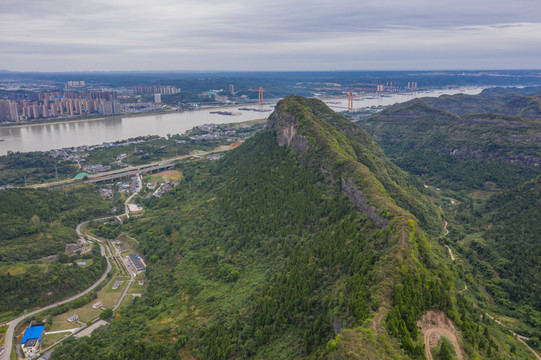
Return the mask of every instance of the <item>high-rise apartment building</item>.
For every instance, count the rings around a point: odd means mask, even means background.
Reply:
[[[178,88],[173,86],[161,86],[156,85],[152,86],[134,86],[133,89],[134,94],[154,94],[169,95],[173,95],[181,92],[181,89]]]
[[[99,105],[99,112],[104,115],[108,115],[119,114],[120,112],[120,103],[117,101],[106,101],[108,102],[104,102]]]
[[[15,101],[7,100],[0,100],[0,122],[8,121],[13,122],[19,121],[19,116],[18,111],[17,104]]]

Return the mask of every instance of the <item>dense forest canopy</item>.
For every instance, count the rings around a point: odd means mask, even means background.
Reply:
[[[148,294],[133,304],[123,316],[89,338],[66,342],[53,353],[53,359],[92,358],[129,359],[191,358],[214,359],[243,358],[425,358],[423,339],[415,322],[430,308],[445,312],[461,331],[465,353],[470,357],[509,359],[513,351],[528,359],[527,350],[513,347],[516,341],[502,332],[456,284],[464,270],[451,263],[446,250],[436,236],[443,232],[439,210],[426,194],[423,185],[393,165],[366,132],[328,109],[320,101],[289,97],[279,103],[265,130],[217,162],[191,161],[180,165],[186,180],[159,200],[141,200],[146,208],[145,217],[122,227],[137,239],[148,262]]]
[[[48,304],[84,289],[103,274],[105,267],[105,259],[100,256],[99,251],[86,255],[95,260],[92,265],[86,268],[65,265],[54,260],[45,262],[38,259],[65,253],[65,244],[77,242],[75,228],[78,223],[110,212],[111,204],[101,200],[94,186],[62,190],[52,190],[14,189],[0,191],[0,271],[0,314],[12,314],[36,306]]]
[[[423,177],[427,183],[443,188],[458,190],[505,188],[514,187],[541,174],[541,158],[539,154],[539,144],[541,140],[541,113],[538,106],[538,98],[529,94],[539,92],[539,88],[530,88],[524,96],[520,90],[501,90],[485,91],[481,94],[473,96],[460,94],[435,98],[422,98],[392,106],[377,114],[358,122],[378,141],[389,157],[405,170]],[[521,102],[532,104],[526,111]]]

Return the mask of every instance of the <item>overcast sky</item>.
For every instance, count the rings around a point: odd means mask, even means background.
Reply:
[[[541,0],[263,0],[0,0],[0,69],[26,71],[131,70],[276,70],[485,69],[536,69],[541,67]]]

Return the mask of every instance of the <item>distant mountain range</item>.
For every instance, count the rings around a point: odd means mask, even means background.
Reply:
[[[490,189],[494,187],[509,188],[541,174],[541,156],[539,150],[541,139],[541,100],[539,87],[516,90],[498,89],[486,91],[479,95],[473,96],[460,94],[451,96],[446,95],[435,98],[423,98],[392,106],[373,116],[359,122],[378,142],[385,150],[387,155],[405,170],[424,177],[428,183],[457,190],[470,188],[483,189]]]

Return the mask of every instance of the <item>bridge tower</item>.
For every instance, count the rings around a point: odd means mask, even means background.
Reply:
[[[262,109],[263,105],[263,88],[261,87],[259,87],[258,102],[259,108]]]

